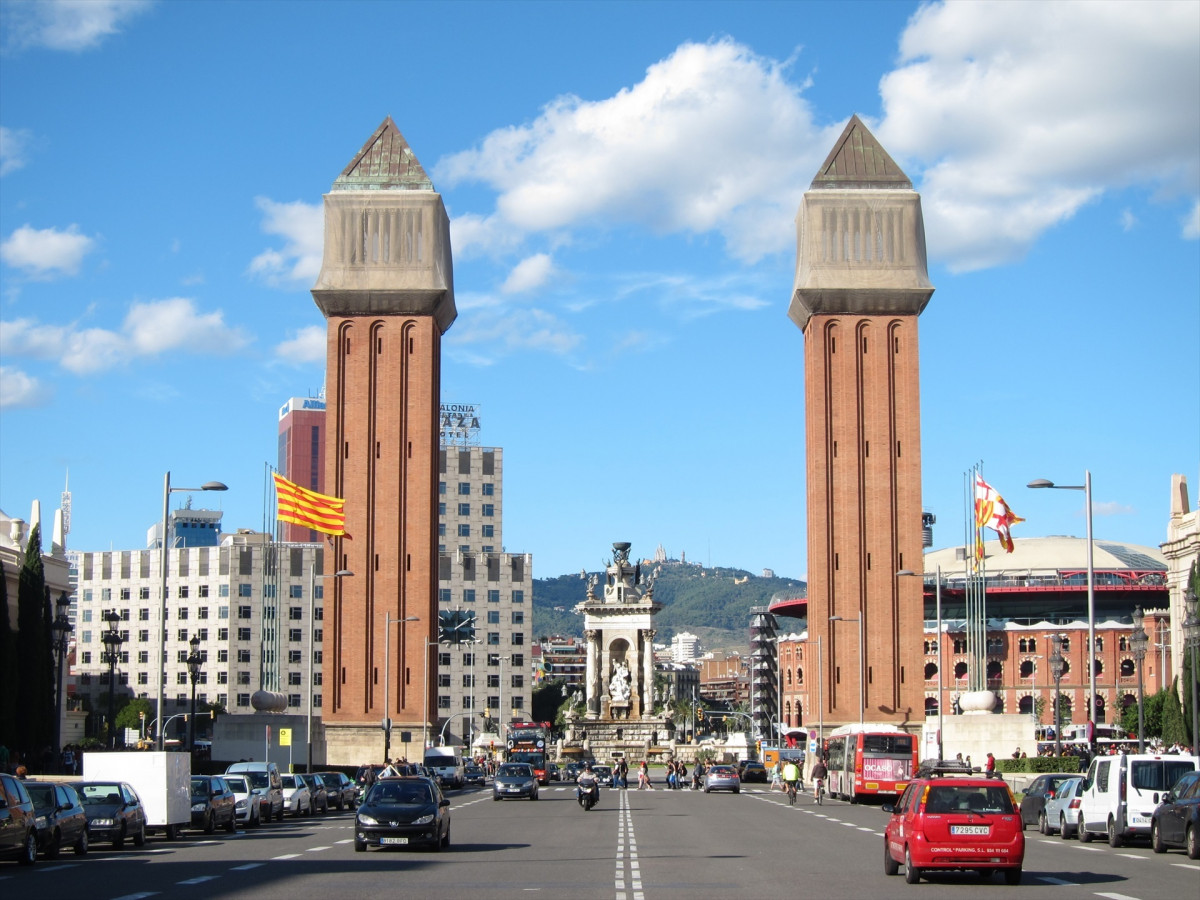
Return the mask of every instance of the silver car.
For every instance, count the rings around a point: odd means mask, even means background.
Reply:
[[[1065,839],[1075,836],[1078,815],[1078,792],[1084,778],[1080,776],[1060,782],[1053,796],[1047,795],[1043,812],[1039,819],[1039,830],[1046,835],[1058,833]]]
[[[706,794],[713,791],[728,790],[736,794],[740,792],[741,781],[735,768],[727,765],[715,765],[708,768],[704,777],[703,789]]]

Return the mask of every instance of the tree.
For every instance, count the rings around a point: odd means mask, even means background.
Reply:
[[[1192,663],[1193,653],[1189,648],[1183,652],[1183,681],[1181,687],[1182,714],[1186,738],[1184,742],[1190,744],[1191,736],[1195,733],[1193,729],[1192,714],[1193,705],[1192,696],[1200,682],[1200,675],[1193,671]],[[1200,595],[1200,572],[1198,568],[1197,561],[1193,561],[1188,578],[1188,585],[1195,594]],[[1192,748],[1194,754],[1198,748]]]
[[[45,626],[45,606],[48,602],[41,548],[40,524],[31,530],[25,549],[25,556],[18,582],[17,639],[16,649],[18,676],[16,687],[16,744],[25,759],[39,766],[43,751],[49,749],[53,733],[53,658],[50,634]]]
[[[130,699],[116,714],[116,728],[121,729],[133,729],[142,732],[142,721],[139,712],[145,716],[145,725],[148,729],[153,719],[152,712],[153,706],[149,700],[144,698]]]
[[[1162,718],[1162,732],[1161,736],[1164,744],[1168,746],[1176,744],[1187,744],[1189,737],[1184,729],[1184,722],[1177,687],[1177,680],[1173,680],[1164,703]]]
[[[0,744],[10,748],[15,747],[17,738],[16,719],[16,698],[18,691],[18,672],[15,641],[8,610],[7,578],[3,564],[0,561]]]

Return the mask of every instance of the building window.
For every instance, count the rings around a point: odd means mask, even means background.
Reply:
[[[149,660],[149,655],[148,651],[139,651],[137,655],[137,662],[142,665],[148,664]],[[83,661],[85,662],[90,662],[90,658]]]
[[[442,603],[450,603],[452,596],[452,590],[448,588],[439,588],[438,594],[439,602]]]
[[[179,641],[186,642],[189,640],[189,635],[187,629],[180,629],[177,634],[177,638]]]
[[[177,684],[182,685],[187,685],[188,681],[188,672],[177,672]],[[186,660],[186,652],[185,655],[185,662]]]
[[[485,524],[481,526],[482,533],[482,537],[486,538],[490,538],[494,537],[494,526],[490,524]]]
[[[512,590],[512,603],[524,603],[524,590]]]
[[[230,593],[228,584],[222,584],[218,586],[218,597],[229,597]]]
[[[512,698],[512,709],[523,709],[524,705],[524,698],[521,696],[516,696]]]
[[[514,669],[518,669],[524,667],[524,655],[521,653],[514,653],[511,657],[511,663]]]
[[[463,589],[463,602],[468,603],[475,603],[476,599],[476,594],[475,589]]]
[[[451,686],[451,675],[448,673],[439,673],[438,678],[438,686],[447,688]]]
[[[289,664],[298,664],[302,662],[302,652],[298,650],[291,650],[289,653]]]
[[[458,482],[458,494],[461,496],[470,496],[470,482]]]
[[[438,489],[440,495],[444,495],[447,493],[446,486],[446,482],[440,480],[439,484]]]
[[[302,700],[301,694],[298,693],[288,694],[288,703],[289,707],[298,708],[300,707]]]
[[[294,584],[290,586],[289,593],[289,597],[292,599],[303,599],[303,586],[298,584]]]
[[[499,610],[487,610],[487,624],[499,624]]]
[[[523,610],[514,610],[511,614],[511,618],[512,624],[524,624],[524,614]]]
[[[462,687],[467,688],[474,688],[474,675],[470,673],[466,673],[462,675]]]
[[[218,607],[218,619],[229,619],[229,608],[226,604]]]
[[[236,705],[239,707],[248,707],[250,704],[250,693],[238,693],[236,700]]]
[[[440,653],[438,655],[438,661],[439,667],[447,667],[451,665],[451,653]]]
[[[500,636],[499,632],[487,632],[487,643],[490,645],[500,645]]]
[[[228,663],[228,650],[223,648],[217,651],[217,659],[218,663]]]
[[[499,674],[489,674],[487,677],[487,688],[499,688],[500,684],[500,678]]]
[[[523,645],[524,641],[524,636],[522,632],[514,632],[511,636],[511,643],[515,646],[519,645]]]
[[[239,671],[237,674],[237,683],[240,685],[250,685],[250,673],[247,671]]]
[[[148,674],[147,672],[139,672],[137,678],[137,683],[140,685],[146,685],[149,683]]]
[[[485,496],[494,496],[494,483],[483,483],[481,487],[482,489],[482,494]]]
[[[90,664],[92,660],[92,654],[90,651],[86,651],[81,654],[81,660],[82,664]]]
[[[249,584],[239,584],[238,596],[243,597],[248,597],[252,596],[252,586]]]
[[[487,597],[488,603],[500,603],[500,590],[490,589],[487,592]]]
[[[198,586],[198,598],[209,598],[209,586],[206,584]]]
[[[438,695],[438,705],[439,709],[451,709],[451,697],[447,695]]]
[[[303,631],[299,628],[289,629],[289,641],[296,642],[303,640]]]
[[[466,502],[458,503],[458,516],[470,516],[470,504]]]
[[[486,503],[482,507],[482,515],[485,517],[494,517],[494,504]]]
[[[301,621],[303,618],[303,612],[302,607],[294,606],[289,608],[289,618],[294,621]]]
[[[250,619],[252,616],[252,607],[249,605],[238,606],[238,619]]]
[[[189,585],[179,585],[178,588],[177,595],[180,599],[184,599],[188,598],[189,594]]]
[[[207,620],[209,617],[209,608],[207,606],[198,608],[198,618],[202,620]]]
[[[524,676],[521,674],[515,674],[511,676],[511,686],[514,688],[523,688],[524,684]]]
[[[470,537],[470,523],[459,523],[457,531],[459,537]]]
[[[251,653],[249,649],[240,649],[236,652],[238,653],[237,661],[240,663],[249,663],[251,660]]]
[[[229,637],[229,629],[224,627],[218,629],[218,640],[224,642],[228,641]]]
[[[139,642],[149,642],[149,629],[143,629],[138,631],[138,638]]]
[[[150,600],[150,587],[141,587],[139,590],[139,600]]]
[[[439,502],[438,507],[438,515],[443,517],[446,513],[446,506],[445,502]]]
[[[290,672],[288,675],[288,684],[296,686],[302,684],[302,676],[300,672]]]
[[[247,627],[244,628],[239,628],[237,632],[237,641],[251,641],[251,629]]]

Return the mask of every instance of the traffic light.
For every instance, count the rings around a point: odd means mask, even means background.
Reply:
[[[700,707],[697,707],[696,712],[696,718],[698,722],[703,722],[705,718],[704,708]]]

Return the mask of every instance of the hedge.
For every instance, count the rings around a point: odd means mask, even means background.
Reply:
[[[1004,773],[1035,773],[1076,772],[1080,771],[1080,758],[1072,756],[1061,757],[1028,757],[1017,759],[1008,758],[995,760],[997,771]]]

